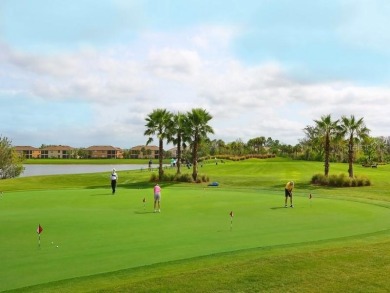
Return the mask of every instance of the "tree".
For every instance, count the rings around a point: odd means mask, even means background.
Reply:
[[[253,153],[253,151],[258,154],[259,154],[262,149],[263,151],[264,146],[266,142],[266,141],[265,137],[261,136],[262,137],[258,137],[248,140],[247,145],[251,150]]]
[[[188,128],[186,128],[186,124],[187,118],[183,113],[178,112],[177,114],[173,114],[172,118],[172,122],[171,126],[169,130],[169,135],[168,142],[172,142],[177,148],[177,155],[176,162],[177,174],[181,173],[182,148],[185,149],[190,139],[188,132]]]
[[[164,139],[169,139],[169,130],[171,126],[172,122],[171,117],[172,119],[172,114],[165,109],[155,109],[149,114],[145,120],[147,121],[146,125],[145,125],[147,129],[144,133],[145,136],[149,136],[146,145],[147,145],[153,141],[153,135],[157,135],[159,142],[159,178],[160,182],[163,178],[163,172],[163,143]]]
[[[23,164],[23,158],[20,156],[18,154],[12,146],[10,140],[6,137],[0,137],[0,178],[3,179],[16,177],[20,175],[24,169]]]
[[[367,138],[370,130],[366,127],[363,118],[356,120],[353,114],[349,118],[345,116],[342,116],[341,123],[338,127],[338,131],[341,136],[347,138],[348,144],[348,159],[349,167],[348,169],[349,177],[352,178],[354,177],[353,169],[354,155],[354,145],[361,140]]]
[[[316,125],[316,135],[317,133],[319,140],[323,143],[325,157],[324,161],[324,175],[328,177],[329,171],[329,164],[330,150],[331,150],[330,146],[332,138],[336,137],[338,122],[340,120],[332,121],[330,113],[329,115],[323,116],[322,116],[320,120],[314,120],[314,121]]]
[[[213,128],[208,124],[212,117],[206,110],[199,108],[195,108],[188,112],[187,113],[187,124],[186,126],[191,140],[192,154],[193,168],[193,172],[192,176],[194,181],[196,181],[198,172],[198,148],[201,140],[206,138],[209,133],[213,134],[214,132]]]

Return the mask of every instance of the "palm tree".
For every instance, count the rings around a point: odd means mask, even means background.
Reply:
[[[363,117],[358,120],[355,119],[354,115],[351,115],[349,119],[347,116],[342,116],[341,121],[341,125],[338,126],[339,134],[343,137],[347,137],[348,143],[348,157],[349,167],[348,169],[349,177],[352,178],[354,177],[353,171],[354,151],[354,144],[362,139],[367,138],[370,130],[366,127],[364,122]]]
[[[259,151],[263,149],[266,142],[266,140],[264,136],[260,136],[262,137],[258,137],[251,139],[247,142],[247,146],[251,148],[251,150],[255,151],[258,154],[261,152]]]
[[[170,129],[169,130],[169,137],[168,142],[173,142],[174,146],[175,144],[177,148],[177,156],[176,160],[177,174],[181,173],[180,167],[181,169],[182,149],[182,148],[186,148],[186,143],[189,142],[190,138],[188,132],[188,128],[185,127],[187,118],[185,114],[178,112],[178,113],[173,115],[172,118],[172,124]]]
[[[149,136],[148,140],[146,145],[153,141],[153,135],[157,135],[159,142],[159,180],[161,181],[163,177],[163,143],[164,139],[168,139],[169,136],[168,131],[170,129],[172,121],[171,119],[172,115],[170,112],[165,109],[155,109],[146,117],[147,124],[145,125],[147,129],[144,133],[145,136]]]
[[[207,138],[207,134],[211,133],[212,135],[214,132],[213,128],[207,123],[213,118],[206,110],[199,108],[195,108],[188,112],[187,113],[187,117],[186,126],[188,129],[190,136],[192,149],[193,171],[192,177],[194,181],[196,181],[198,172],[198,151],[199,145],[202,140],[203,139]]]
[[[332,138],[336,136],[337,130],[337,128],[339,120],[333,121],[332,121],[330,113],[329,115],[323,116],[322,116],[320,120],[313,120],[316,124],[316,133],[319,137],[320,141],[324,144],[324,151],[325,157],[324,168],[324,175],[328,177],[329,171],[329,165],[330,149],[330,145]]]

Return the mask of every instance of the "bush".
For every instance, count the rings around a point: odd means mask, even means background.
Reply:
[[[162,181],[169,182],[185,182],[190,183],[194,182],[191,175],[187,173],[188,174],[179,174],[181,175],[173,174],[168,174],[164,173],[163,176]],[[209,177],[206,175],[199,175],[196,181],[196,183],[207,182],[209,182]],[[159,178],[157,173],[152,173],[150,177],[150,181],[153,182],[158,182]]]
[[[366,177],[362,176],[355,176],[354,178],[350,178],[344,174],[334,175],[329,175],[327,178],[325,175],[321,174],[316,174],[312,176],[311,184],[312,183],[313,184],[325,186],[340,187],[351,187],[366,186],[370,186],[371,184],[370,180]]]
[[[150,179],[151,182],[158,182],[158,178],[159,180],[158,175],[159,174],[154,173],[152,173]]]
[[[192,182],[192,176],[189,174],[181,174],[177,176],[176,177],[176,181],[181,182]]]

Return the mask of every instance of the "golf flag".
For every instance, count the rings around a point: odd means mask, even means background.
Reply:
[[[37,228],[37,233],[40,234],[42,233],[43,229],[40,224],[39,224]]]
[[[40,240],[40,236],[43,230],[43,229],[40,224],[39,224],[37,228],[38,240],[38,245],[40,249],[40,243],[41,245]]]
[[[145,197],[144,199],[143,197],[143,203],[147,202],[146,201]]]
[[[229,214],[231,218],[231,221],[230,230],[232,230],[232,226],[233,218],[234,215],[232,210]]]
[[[309,199],[312,199],[312,194],[310,192]]]

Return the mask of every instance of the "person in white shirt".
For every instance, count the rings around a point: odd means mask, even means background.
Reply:
[[[111,182],[112,194],[115,194],[116,190],[117,180],[118,182],[118,176],[115,169],[113,169],[111,175],[110,174]]]

